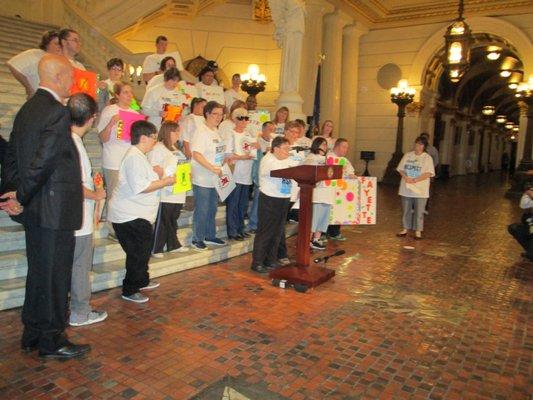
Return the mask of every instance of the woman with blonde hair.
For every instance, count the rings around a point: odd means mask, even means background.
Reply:
[[[335,139],[333,137],[334,124],[332,120],[325,120],[322,125],[320,132],[317,136],[322,137],[326,139],[328,148],[330,150],[332,149],[335,143]]]
[[[275,132],[276,135],[283,135],[285,128],[285,123],[289,121],[289,110],[287,107],[283,106],[284,107],[281,107],[276,111],[275,116],[272,122],[274,123],[276,127]]]
[[[166,245],[166,252],[185,252],[189,249],[181,245],[177,236],[177,221],[186,198],[186,192],[174,194],[172,185],[161,189],[161,201],[159,207],[154,229],[152,255],[156,258],[161,258]],[[175,174],[176,165],[187,160],[183,153],[177,149],[176,144],[180,135],[180,126],[175,122],[167,122],[162,123],[161,127],[158,134],[158,142],[154,147],[147,155],[149,162],[156,170],[160,168],[165,176],[171,176]]]

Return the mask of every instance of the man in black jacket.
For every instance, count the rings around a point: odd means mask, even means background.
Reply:
[[[24,225],[26,237],[26,248],[28,268],[25,298],[22,314],[24,329],[22,337],[22,348],[27,351],[38,349],[40,357],[66,359],[81,356],[90,350],[90,345],[75,345],[68,341],[64,332],[67,322],[68,302],[74,247],[74,230],[79,229],[82,223],[82,208],[83,196],[78,152],[70,134],[71,121],[68,110],[62,103],[68,97],[72,81],[72,67],[64,56],[44,55],[39,64],[40,87],[22,107],[15,118],[7,152],[2,170],[2,197],[10,199],[1,206],[15,219]]]

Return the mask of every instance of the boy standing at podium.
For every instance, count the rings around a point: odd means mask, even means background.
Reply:
[[[259,171],[259,187],[260,191],[258,205],[258,227],[254,242],[251,270],[260,273],[267,273],[269,268],[274,268],[276,264],[278,247],[283,233],[289,205],[292,184],[290,179],[270,177],[270,171],[287,168],[291,166],[289,157],[290,145],[288,140],[283,137],[275,137],[272,142],[270,151],[262,158]]]

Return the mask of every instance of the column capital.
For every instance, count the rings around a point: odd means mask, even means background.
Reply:
[[[369,29],[368,27],[364,25],[359,22],[353,22],[343,27],[343,34],[346,35],[352,35],[359,36],[359,37],[367,33],[368,33]]]

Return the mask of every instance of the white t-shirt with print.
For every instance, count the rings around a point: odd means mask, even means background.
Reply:
[[[10,65],[10,66],[26,77],[32,89],[36,91],[39,85],[40,80],[38,74],[38,64],[43,55],[47,53],[40,49],[30,49],[22,52],[14,56],[6,62]]]
[[[274,170],[287,168],[291,167],[290,161],[289,159],[279,160],[273,153],[269,152],[261,159],[259,171],[259,187],[261,192],[267,196],[281,198],[291,198],[291,188],[294,182],[290,179],[271,177],[270,172]]]
[[[180,71],[184,70],[181,56],[178,51],[171,52],[162,54],[155,53],[148,55],[145,59],[143,63],[142,68],[143,73],[153,73],[159,71],[161,62],[164,58],[169,56],[174,58],[176,62],[176,68]]]
[[[235,91],[232,87],[224,92],[225,103],[228,108],[228,109],[232,106],[234,102],[238,100],[243,101],[245,101],[246,97],[245,93],[241,90]]]
[[[225,154],[225,146],[224,142],[220,136],[217,129],[211,130],[205,123],[200,125],[194,135],[191,142],[191,152],[197,152],[202,154],[207,161],[213,165],[222,166]],[[214,173],[201,165],[201,164],[194,160],[194,154],[191,162],[192,176],[192,180],[195,185],[207,188],[214,188],[215,186],[213,180]]]
[[[414,151],[412,151],[405,154],[402,158],[397,168],[397,171],[404,171],[408,177],[415,178],[425,173],[430,173],[431,177],[435,175],[433,160],[428,153],[424,152],[417,156]],[[399,195],[401,196],[417,198],[429,198],[430,179],[428,178],[413,184],[406,184],[405,179],[401,179],[399,190]]]
[[[154,147],[147,155],[148,160],[152,166],[160,166],[164,171],[164,176],[172,176],[175,174],[176,166],[179,163],[187,160],[185,156],[178,150],[172,151],[167,148],[162,142],[158,142]],[[186,192],[174,194],[173,191],[173,186],[167,186],[161,189],[161,202],[165,203],[184,204],[186,199]]]
[[[223,87],[219,86],[214,83],[211,85],[206,85],[201,82],[197,82],[196,86],[198,90],[198,95],[208,101],[215,101],[220,104],[224,106],[225,104],[225,99],[224,94]]]
[[[135,146],[130,146],[120,165],[119,176],[119,180],[109,202],[108,220],[113,223],[123,223],[140,218],[144,219],[153,224],[156,218],[160,200],[160,191],[158,190],[148,193],[141,193],[153,182],[159,179],[158,175],[155,173],[146,156]]]
[[[92,167],[81,137],[74,133],[71,134],[79,154],[82,180],[82,186],[90,190],[94,190],[94,183],[92,177]],[[91,235],[94,229],[94,225],[93,221],[94,217],[95,201],[91,199],[84,198],[83,207],[83,220],[82,227],[78,230],[74,232],[75,236],[82,236]]]
[[[175,89],[166,89],[163,83],[159,85],[155,86],[147,92],[146,92],[141,105],[144,114],[148,116],[148,121],[154,124],[158,131],[162,123],[162,118],[159,113],[163,110],[163,106],[166,104],[183,107],[185,102],[185,98],[179,90]]]
[[[244,185],[252,185],[252,170],[254,159],[250,159],[248,160],[236,160],[233,175],[235,182],[236,183]],[[245,143],[249,144],[258,142],[255,136],[249,132],[245,131],[241,133],[232,130],[232,140],[230,141],[229,148],[226,147],[226,153],[233,153],[239,155],[243,155],[248,152],[244,149],[239,149],[235,147],[238,142],[241,146]],[[225,146],[228,146],[227,142]]]
[[[115,123],[111,130],[110,137],[108,141],[103,144],[102,162],[103,168],[113,170],[119,170],[122,159],[131,146],[131,143],[117,139],[117,124]],[[105,107],[102,112],[97,127],[98,132],[103,131],[113,116],[118,115],[120,108],[116,103]],[[133,112],[137,112],[130,109],[124,109],[124,111]],[[109,197],[112,194],[108,194]]]

